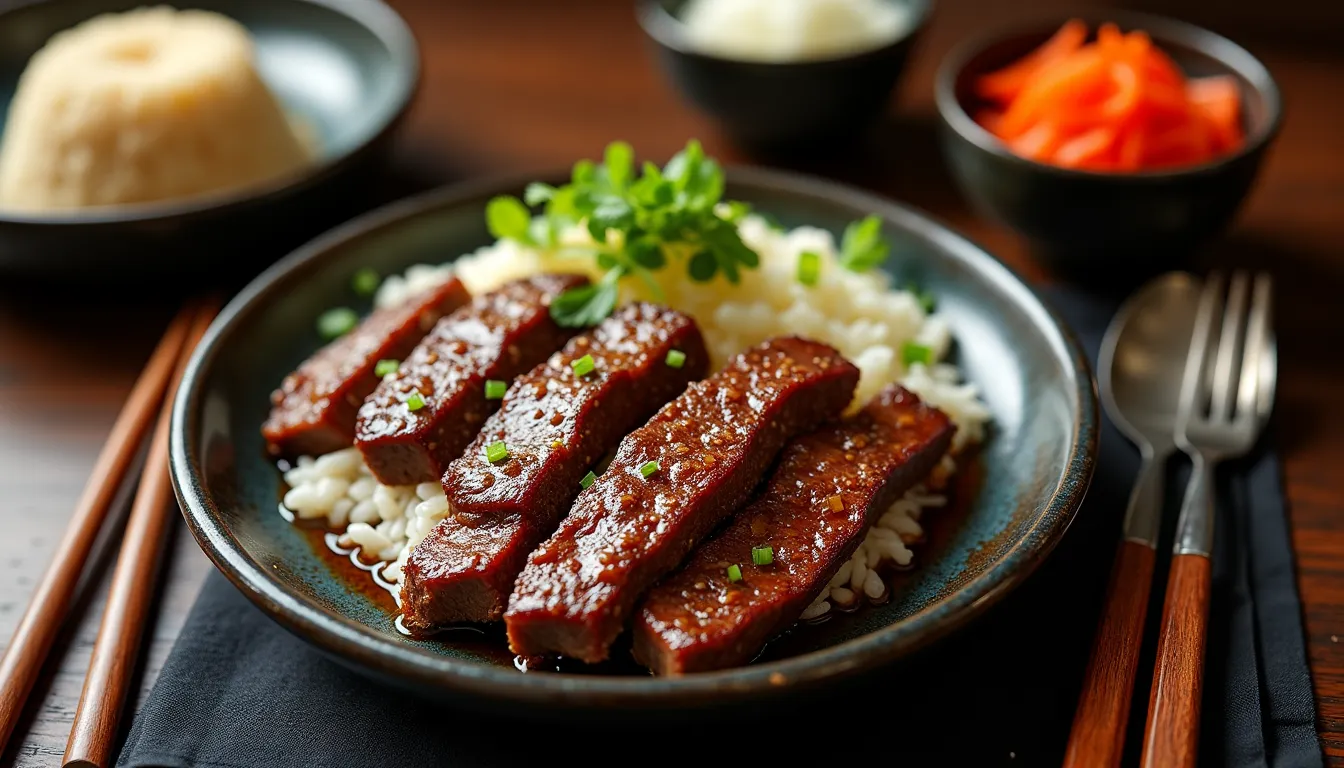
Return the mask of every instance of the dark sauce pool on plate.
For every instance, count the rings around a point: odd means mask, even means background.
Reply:
[[[914,557],[910,565],[902,568],[887,567],[882,574],[889,589],[876,602],[862,595],[849,607],[836,606],[819,618],[799,623],[769,643],[753,662],[784,659],[815,649],[815,637],[808,637],[821,624],[829,625],[825,631],[844,634],[853,623],[861,620],[863,609],[875,603],[882,604],[919,566],[922,558],[941,552],[963,519],[982,482],[982,468],[974,453],[961,456],[957,469],[944,493],[948,498],[947,506],[927,510],[919,521],[925,536],[912,546]],[[508,648],[503,622],[487,625],[466,625],[448,629],[438,634],[436,638],[501,666],[511,666],[522,672],[555,672],[596,675],[650,675],[648,671],[631,658],[628,632],[617,640],[607,661],[592,665],[564,658],[548,657],[526,658],[513,654]],[[299,522],[294,525],[329,565],[334,574],[353,592],[362,594],[386,610],[388,622],[405,635],[400,620],[398,586],[381,578],[382,563],[371,565],[361,562],[351,551],[339,545],[337,533]],[[281,504],[282,515],[289,516]]]

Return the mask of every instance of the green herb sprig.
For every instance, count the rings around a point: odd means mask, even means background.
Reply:
[[[848,225],[843,234],[840,249],[839,261],[843,268],[856,272],[865,272],[878,266],[885,260],[891,246],[882,238],[881,230],[882,220],[875,215],[869,215],[863,219]]]
[[[561,294],[551,305],[551,316],[563,327],[584,327],[608,317],[617,302],[619,279],[632,274],[645,282],[655,299],[663,294],[653,274],[673,261],[681,262],[693,280],[706,283],[721,274],[730,282],[740,282],[740,272],[759,267],[759,255],[742,242],[735,223],[750,210],[745,204],[723,200],[724,176],[721,166],[705,155],[699,142],[692,140],[662,168],[646,161],[637,170],[631,146],[621,141],[608,145],[601,165],[585,159],[574,166],[569,184],[558,187],[535,183],[528,186],[522,200],[506,195],[489,201],[486,221],[492,234],[528,245],[555,249],[568,255],[594,258],[606,272],[596,283]],[[559,246],[559,235],[567,228],[583,221],[595,244],[589,246]],[[542,215],[534,219],[527,208],[542,206]]]
[[[561,327],[593,326],[610,315],[619,299],[619,280],[630,274],[643,281],[656,301],[664,296],[654,274],[675,262],[696,282],[708,282],[720,275],[730,283],[739,283],[743,271],[759,268],[760,256],[741,240],[737,226],[753,209],[742,201],[724,200],[725,178],[720,164],[705,155],[699,141],[692,140],[662,168],[648,161],[637,167],[632,146],[619,140],[607,146],[601,164],[583,159],[574,165],[569,183],[557,187],[541,183],[528,184],[522,199],[510,195],[495,197],[487,204],[486,221],[492,235],[567,256],[594,259],[604,273],[595,283],[564,292],[551,302],[550,315]],[[863,272],[882,264],[891,248],[881,234],[881,218],[870,216],[849,225],[843,234],[839,262],[848,271]],[[583,223],[594,243],[590,245],[561,245],[560,236],[567,228]],[[816,283],[815,270],[809,268],[799,275],[804,284]],[[775,229],[783,229],[763,211],[759,214]]]

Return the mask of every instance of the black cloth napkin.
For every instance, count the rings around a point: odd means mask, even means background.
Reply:
[[[636,727],[594,717],[577,724],[547,725],[459,710],[384,687],[330,660],[273,623],[216,573],[210,576],[146,704],[135,719],[118,765],[235,768],[306,766],[447,766],[506,765],[576,759],[592,764],[709,760],[722,766],[746,759],[763,765],[824,748],[842,755],[906,765],[1058,765],[1062,756],[1128,493],[1138,465],[1137,452],[1106,422],[1096,477],[1071,532],[1037,574],[973,625],[911,659],[840,690],[800,696],[762,721],[750,708],[672,724],[652,718]],[[1252,457],[1224,469],[1221,482],[1201,750],[1202,765],[1296,768],[1322,765],[1277,458],[1267,440]],[[1045,293],[1095,356],[1113,304],[1056,289]],[[1136,758],[1141,740],[1160,601],[1154,599],[1130,723],[1127,762]],[[1175,518],[1189,465],[1176,460],[1168,485],[1167,529]],[[1166,564],[1159,559],[1153,595],[1163,594]],[[629,736],[639,740],[629,753],[611,747]]]

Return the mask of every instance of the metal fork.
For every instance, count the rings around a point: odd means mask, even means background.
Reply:
[[[1144,768],[1193,768],[1196,762],[1211,570],[1210,563],[1215,521],[1214,469],[1218,462],[1243,455],[1255,444],[1271,405],[1275,374],[1270,326],[1271,278],[1262,273],[1252,278],[1240,270],[1233,275],[1224,301],[1224,280],[1221,274],[1211,274],[1202,293],[1184,377],[1176,427],[1177,443],[1193,460],[1193,473],[1181,507],[1162,618],[1144,742],[1143,761]]]

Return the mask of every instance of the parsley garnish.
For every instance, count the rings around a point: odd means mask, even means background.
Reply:
[[[625,142],[614,142],[607,147],[601,164],[583,159],[574,165],[569,183],[556,187],[536,182],[527,186],[522,200],[508,195],[491,199],[485,212],[489,230],[495,237],[511,239],[526,245],[550,249],[559,254],[594,259],[605,274],[593,284],[567,291],[551,301],[550,315],[562,327],[592,326],[610,315],[619,298],[619,279],[631,275],[643,280],[654,300],[661,300],[663,294],[654,274],[671,264],[685,269],[692,280],[705,283],[721,276],[731,283],[739,283],[742,271],[759,267],[759,255],[742,241],[736,225],[753,210],[744,202],[723,200],[725,180],[722,168],[693,139],[662,168],[648,162],[637,166],[632,148]],[[881,219],[873,216],[849,226],[845,233],[840,264],[858,272],[876,266],[884,259],[889,246],[881,239]],[[583,223],[594,242],[583,246],[560,245],[559,238],[566,228]],[[535,219],[528,208],[542,208]]]
[[[693,280],[706,282],[721,274],[731,282],[739,282],[741,271],[758,267],[759,256],[741,241],[735,222],[751,210],[743,204],[728,202],[722,215],[716,208],[722,201],[725,175],[717,162],[705,156],[699,142],[692,141],[662,168],[647,162],[637,169],[632,148],[622,141],[608,145],[601,165],[585,160],[575,164],[568,184],[556,188],[541,184],[528,185],[522,201],[512,197],[496,197],[487,207],[487,223],[494,236],[556,249],[559,234],[567,227],[583,221],[596,244],[592,246],[562,248],[569,255],[593,257],[607,272],[597,283],[565,292],[551,303],[551,314],[558,324],[568,327],[593,325],[608,316],[616,305],[618,279],[631,274],[643,280],[656,298],[662,294],[653,274],[673,261],[683,262]],[[526,206],[543,206],[542,215],[533,221]]]
[[[530,232],[532,218],[527,208],[515,198],[510,196],[499,196],[489,201],[486,211],[487,223],[490,232],[498,238],[507,238],[530,244],[534,242]]]
[[[870,215],[859,221],[851,223],[844,231],[840,251],[840,265],[846,269],[857,272],[867,271],[881,264],[888,254],[890,247],[881,237],[881,219],[875,215]]]
[[[616,269],[610,269],[600,282],[571,289],[554,298],[550,306],[550,313],[559,325],[569,327],[581,327],[595,325],[610,315],[616,304],[618,297],[617,281],[622,273]]]

